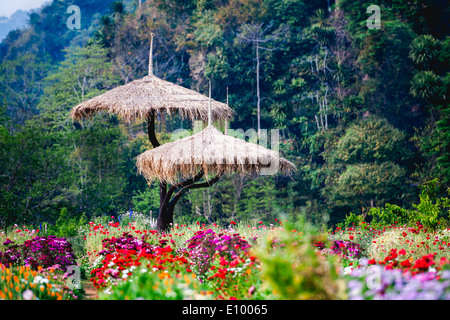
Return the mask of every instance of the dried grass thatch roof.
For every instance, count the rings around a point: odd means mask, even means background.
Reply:
[[[127,84],[113,89],[101,95],[97,96],[78,105],[71,110],[71,117],[75,120],[80,120],[84,118],[89,117],[94,113],[102,111],[117,115],[127,122],[132,122],[143,118],[146,119],[151,112],[161,113],[164,109],[169,114],[175,111],[179,112],[181,116],[192,120],[197,119],[208,120],[208,97],[194,91],[161,79],[153,75],[149,75],[141,79],[133,81]],[[212,100],[211,103],[212,120],[232,119],[233,111],[227,104]]]
[[[254,173],[267,174],[273,174],[277,172],[288,173],[296,170],[295,165],[284,158],[279,157],[277,152],[265,148],[259,145],[226,135],[210,125],[202,131],[191,136],[171,142],[145,152],[138,156],[136,165],[139,173],[149,180],[158,179],[169,183],[173,183],[193,177],[202,169],[207,177],[221,174],[238,172],[244,174]]]

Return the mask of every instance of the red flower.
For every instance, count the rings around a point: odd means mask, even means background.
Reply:
[[[449,264],[449,260],[445,257],[441,257],[440,262],[440,264],[441,266],[445,264]]]
[[[236,222],[232,221],[231,220],[230,224],[236,225]]]
[[[397,253],[400,255],[406,255],[406,251],[403,249],[402,249]]]
[[[376,264],[376,260],[374,259],[372,259],[368,261],[369,265],[371,265]]]
[[[403,267],[406,268],[410,268],[411,266],[411,264],[409,260],[408,259],[403,261],[399,264]]]

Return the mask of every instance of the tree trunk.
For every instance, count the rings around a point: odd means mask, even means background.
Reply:
[[[256,69],[257,77],[256,75],[257,81],[257,137],[259,140],[260,134],[260,96],[259,77],[259,64],[260,66],[259,59],[259,45],[257,41],[256,44],[256,55],[257,65]]]
[[[157,227],[159,231],[159,226],[166,226],[170,225],[170,221],[162,214],[164,212],[163,208],[163,204],[165,200],[167,193],[167,183],[165,182],[160,182],[160,211],[157,222]],[[147,124],[148,136],[150,141],[154,148],[155,148],[161,145],[160,144],[156,137],[155,128],[155,113],[154,111],[149,115]]]

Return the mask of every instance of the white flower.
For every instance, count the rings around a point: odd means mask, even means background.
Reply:
[[[50,281],[46,278],[44,278],[38,275],[38,276],[35,277],[33,281],[33,283],[38,284],[48,283]]]
[[[28,289],[24,291],[22,295],[25,301],[26,300],[32,300],[33,296],[33,292],[29,289]]]
[[[351,267],[345,267],[344,270],[344,275],[350,274],[351,273],[353,268]]]

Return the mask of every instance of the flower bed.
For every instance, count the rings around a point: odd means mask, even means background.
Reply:
[[[386,269],[378,265],[374,265],[366,268],[359,268],[352,271],[348,277],[348,298],[352,300],[446,300],[450,300],[450,270],[445,269],[441,272],[431,271],[424,271],[414,274],[410,272],[405,272],[399,269]]]
[[[153,271],[160,270],[177,273],[184,269],[189,272],[191,271],[189,262],[183,255],[173,254],[173,249],[169,246],[160,246],[152,245],[125,232],[120,238],[103,239],[103,250],[99,254],[99,265],[91,271],[92,278],[90,279],[97,288],[101,289],[112,285],[116,285],[121,281],[125,280],[131,276],[137,267],[142,265]]]
[[[74,291],[70,290],[66,285],[67,274],[65,275],[52,268],[44,269],[41,266],[34,270],[29,267],[21,266],[6,266],[0,263],[0,300],[75,300],[79,298],[80,293],[78,290]]]

